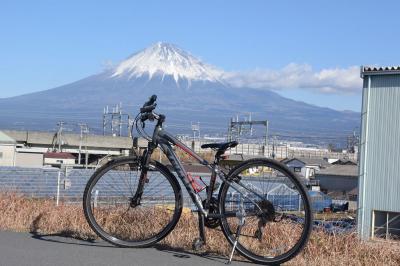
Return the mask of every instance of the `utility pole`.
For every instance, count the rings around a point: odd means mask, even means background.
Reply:
[[[132,137],[132,131],[134,124],[134,120],[130,118],[129,114],[128,117],[128,135],[131,139]]]
[[[276,147],[276,136],[273,136],[272,151],[271,157],[274,159],[275,159],[276,155],[275,151]]]
[[[191,128],[193,133],[192,148],[194,151],[196,146],[195,144],[197,139],[198,140],[200,141],[201,137],[200,136],[200,124],[198,121],[197,124],[196,124],[192,122],[191,124]]]
[[[57,132],[55,136],[56,139],[55,142],[53,137],[53,151],[56,151],[55,145],[57,144],[58,148],[57,152],[62,152],[62,146],[64,143],[62,135],[62,133],[64,129],[64,124],[66,124],[62,121],[61,121],[57,123],[58,128]]]
[[[82,147],[82,143],[85,135],[85,139],[86,155],[87,153],[87,134],[89,133],[89,129],[87,125],[88,124],[80,123],[82,124],[78,124],[80,128],[80,138],[79,147],[78,160],[78,164],[81,164],[81,159]]]

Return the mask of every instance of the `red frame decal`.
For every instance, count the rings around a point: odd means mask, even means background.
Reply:
[[[196,178],[198,180],[200,180],[200,176],[192,176],[191,173],[187,173],[187,178],[188,178],[190,183],[192,187],[195,191],[197,193],[203,190],[207,186],[202,186],[197,180],[196,182]]]
[[[186,153],[190,155],[192,157],[196,159],[197,159],[194,155],[192,151],[186,147],[182,145],[181,145],[178,143],[174,144]]]

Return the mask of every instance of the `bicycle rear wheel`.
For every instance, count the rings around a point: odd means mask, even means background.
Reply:
[[[244,162],[233,169],[227,178],[240,186],[239,192],[226,181],[221,188],[219,196],[219,208],[222,215],[221,226],[225,236],[233,246],[237,239],[236,249],[240,254],[254,262],[265,264],[279,264],[289,260],[298,254],[305,245],[310,235],[312,223],[312,214],[308,195],[304,187],[298,179],[287,167],[280,163],[269,159],[253,159]],[[241,212],[244,217],[244,224],[239,231],[237,230],[241,219],[233,216]],[[236,233],[240,232],[238,239]]]
[[[144,247],[152,245],[166,236],[172,231],[179,219],[182,211],[182,198],[181,189],[176,179],[165,166],[155,161],[151,162],[147,174],[148,181],[144,185],[143,193],[140,199],[140,204],[134,200],[139,184],[141,169],[139,159],[131,157],[127,157],[111,161],[96,171],[89,180],[84,191],[83,206],[86,219],[93,230],[103,239],[115,245],[123,247]]]

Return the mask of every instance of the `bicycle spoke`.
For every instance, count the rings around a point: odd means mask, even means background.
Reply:
[[[225,184],[222,192],[220,207],[222,213],[244,213],[245,222],[238,238],[235,237],[235,231],[238,225],[239,218],[228,216],[222,219],[223,228],[233,244],[237,238],[237,250],[252,260],[263,262],[272,261],[277,257],[289,257],[299,250],[297,243],[304,243],[309,233],[310,219],[303,219],[310,216],[310,209],[302,187],[293,176],[288,175],[286,171],[272,163],[265,163],[265,160],[259,160],[255,159],[253,164],[249,163],[238,169],[229,177],[232,184]]]
[[[144,245],[161,237],[170,231],[176,223],[180,213],[182,204],[178,203],[176,184],[165,174],[157,170],[149,171],[149,177],[150,182],[145,184],[139,205],[135,205],[133,201],[139,182],[140,171],[133,170],[128,161],[127,163],[121,163],[113,165],[105,172],[94,177],[93,183],[90,187],[90,191],[86,192],[89,201],[88,206],[92,206],[89,210],[88,216],[93,217],[93,220],[89,220],[94,228],[105,239],[116,244],[125,246],[140,245]],[[157,223],[153,223],[156,219]]]

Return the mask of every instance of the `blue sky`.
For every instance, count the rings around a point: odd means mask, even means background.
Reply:
[[[0,3],[0,98],[53,88],[102,71],[109,62],[117,63],[131,54],[158,41],[170,42],[176,44],[207,62],[228,71],[247,73],[246,80],[250,77],[264,84],[275,84],[272,88],[287,97],[340,110],[347,109],[359,111],[361,100],[357,69],[360,65],[400,65],[400,54],[398,46],[400,35],[400,21],[398,17],[400,5],[397,1],[290,1],[173,1],[66,1],[2,1]],[[297,80],[293,83],[285,83],[285,75],[293,76],[294,70]],[[280,79],[270,81],[270,73],[276,73]]]

